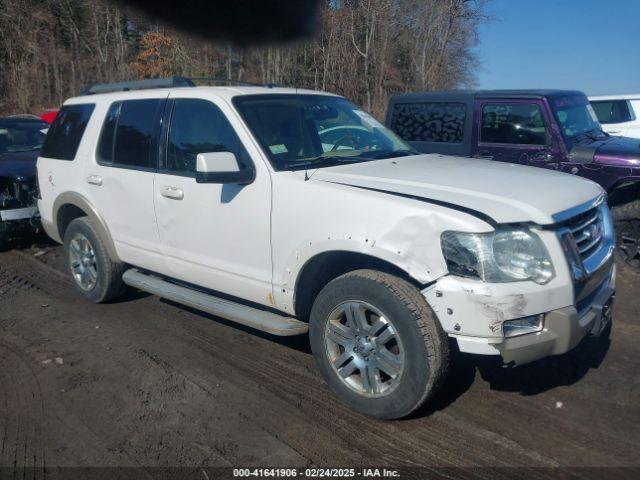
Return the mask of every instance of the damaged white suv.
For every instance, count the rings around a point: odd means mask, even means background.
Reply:
[[[318,92],[268,87],[193,87],[188,80],[177,78],[94,86],[83,96],[67,100],[52,127],[38,162],[42,224],[53,239],[64,243],[69,272],[79,292],[93,303],[115,299],[129,285],[275,335],[308,334],[317,363],[330,388],[354,409],[379,418],[396,418],[408,415],[436,392],[448,369],[450,341],[463,352],[501,356],[506,364],[522,364],[570,350],[587,334],[599,334],[609,323],[614,295],[613,228],[602,189],[593,182],[561,173],[477,159],[418,154],[370,116],[342,97]]]

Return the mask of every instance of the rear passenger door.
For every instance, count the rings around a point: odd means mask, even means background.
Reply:
[[[535,166],[552,167],[557,164],[560,157],[548,127],[549,123],[543,103],[537,100],[497,100],[483,99],[477,101],[475,111],[477,128],[474,134],[476,148],[473,157]]]
[[[195,91],[172,93],[166,108],[162,145],[163,149],[161,167],[155,179],[154,190],[155,206],[163,253],[172,276],[207,288],[264,304],[270,304],[272,277],[270,231],[271,197],[271,181],[269,172],[263,163],[254,162],[247,148],[255,148],[240,123],[236,113],[229,105],[213,96],[207,100]],[[197,154],[224,151],[233,153],[238,161],[248,166],[254,165],[256,173],[254,181],[248,185],[197,183],[195,177]]]
[[[108,224],[119,256],[125,262],[159,272],[164,272],[164,263],[160,255],[160,241],[156,224],[153,202],[153,190],[154,176],[158,166],[158,139],[161,118],[166,98],[161,98],[155,97],[115,101],[108,106],[96,150],[95,161],[88,173],[86,179],[93,202]]]

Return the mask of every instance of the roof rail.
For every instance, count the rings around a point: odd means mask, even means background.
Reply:
[[[191,87],[196,86],[189,78],[174,76],[172,77],[118,82],[112,83],[95,84],[89,85],[82,90],[81,95],[87,95],[134,90],[162,88]]]
[[[193,77],[189,79],[195,83],[206,83],[204,84],[219,83],[228,85],[247,86],[253,86],[269,88],[280,87],[284,85],[272,83],[264,84],[247,81],[229,79],[217,77]]]

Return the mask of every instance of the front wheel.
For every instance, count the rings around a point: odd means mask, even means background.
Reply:
[[[612,211],[616,234],[616,256],[618,265],[622,268],[640,273],[640,200],[636,200],[626,204],[614,207]]]
[[[310,340],[315,359],[323,376],[332,390],[351,407],[360,412],[381,419],[394,419],[409,415],[435,393],[446,375],[449,355],[447,340],[437,319],[418,289],[404,280],[389,274],[370,270],[358,270],[339,277],[325,286],[314,301],[310,321]]]

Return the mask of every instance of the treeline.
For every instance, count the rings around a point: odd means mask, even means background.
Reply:
[[[321,21],[315,36],[297,44],[246,48],[210,42],[157,23],[117,4],[106,0],[0,0],[0,113],[37,112],[44,108],[57,106],[66,98],[78,93],[88,83],[176,75],[195,77],[213,77],[326,90],[342,94],[360,104],[378,116],[382,116],[389,96],[399,92],[460,87],[473,82],[476,65],[474,50],[478,25],[485,20],[483,9],[484,0],[329,0],[323,5]]]

